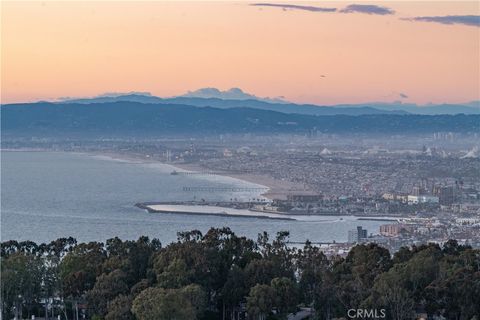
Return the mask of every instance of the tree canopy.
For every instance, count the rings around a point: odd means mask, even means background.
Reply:
[[[280,232],[274,237],[262,232],[255,241],[236,235],[229,228],[211,229],[204,234],[197,230],[179,233],[177,241],[162,247],[158,240],[142,237],[135,241],[114,238],[103,242],[78,243],[72,238],[57,239],[48,244],[8,241],[1,245],[2,314],[5,319],[16,317],[44,316],[46,312],[70,319],[83,312],[88,319],[122,320],[202,319],[285,319],[301,307],[314,308],[313,319],[331,319],[345,316],[350,308],[384,309],[389,319],[410,319],[419,311],[449,319],[470,320],[480,313],[480,251],[451,240],[442,245],[428,244],[401,249],[393,255],[377,244],[363,244],[355,246],[345,257],[326,256],[321,249],[308,242],[301,248],[294,248],[288,244],[289,232]]]

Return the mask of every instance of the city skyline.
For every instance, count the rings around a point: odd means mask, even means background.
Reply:
[[[52,100],[61,97],[87,97],[109,92],[147,91],[157,96],[175,96],[203,87],[214,87],[224,90],[237,86],[260,97],[282,97],[287,101],[325,105],[345,103],[389,102],[398,101],[421,104],[436,103],[462,103],[480,99],[479,52],[479,4],[475,2],[282,2],[257,3],[244,1],[199,3],[195,2],[75,2],[61,3],[47,2],[2,2],[2,103]]]

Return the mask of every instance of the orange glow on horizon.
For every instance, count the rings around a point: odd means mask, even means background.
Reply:
[[[251,6],[246,2],[2,2],[1,89],[3,103],[47,100],[62,97],[78,97],[93,96],[106,92],[147,91],[159,96],[173,96],[203,87],[215,87],[224,90],[235,86],[261,97],[284,96],[287,100],[303,103],[330,104],[401,100],[405,102],[425,103],[464,102],[480,99],[480,27],[400,20],[416,16],[479,15],[479,2],[382,2],[376,4],[395,9],[396,15],[379,15],[331,13]],[[307,2],[311,6],[342,8],[349,2]],[[403,93],[409,98],[400,98]]]

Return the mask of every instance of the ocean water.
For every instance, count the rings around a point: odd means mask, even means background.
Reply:
[[[302,242],[308,239],[315,242],[345,241],[349,230],[361,225],[370,232],[376,233],[382,222],[374,221],[360,221],[353,217],[307,217],[300,221],[271,220],[255,218],[185,215],[149,213],[134,206],[137,202],[203,199],[210,200],[250,199],[260,197],[256,192],[185,192],[182,187],[234,187],[247,188],[260,186],[228,177],[192,175],[169,175],[173,168],[164,164],[119,160],[107,157],[76,153],[46,152],[1,152],[1,240],[30,240],[38,242],[48,242],[57,238],[72,236],[81,241],[102,241],[117,236],[123,239],[136,239],[143,235],[159,239],[164,244],[175,241],[177,232],[197,229],[205,233],[210,227],[230,227],[235,233],[256,239],[258,233],[265,231],[273,235],[279,231],[288,230],[292,241]]]

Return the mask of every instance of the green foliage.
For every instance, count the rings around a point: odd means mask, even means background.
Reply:
[[[119,269],[123,271],[126,276],[125,281],[131,286],[143,279],[147,277],[147,273],[150,266],[152,254],[160,250],[161,246],[160,242],[156,239],[150,241],[148,237],[141,237],[136,241],[122,241],[117,238],[107,240],[106,245],[106,249],[109,255],[108,259],[103,263],[103,272],[107,272]]]
[[[105,317],[105,320],[133,320],[135,319],[131,311],[132,305],[132,298],[121,294],[108,303],[108,312]]]
[[[251,288],[247,300],[247,310],[250,315],[258,319],[265,319],[271,312],[273,308],[276,312],[276,318],[281,319],[286,319],[288,314],[295,311],[298,301],[298,295],[297,286],[295,282],[288,278],[283,277],[281,278],[273,278],[270,285],[258,284]]]
[[[280,275],[273,262],[269,260],[263,259],[253,260],[246,266],[245,271],[247,278],[249,287],[253,287],[257,284],[269,284],[272,279]]]
[[[380,306],[389,310],[390,318],[396,320],[408,319],[412,317],[414,309],[414,301],[412,295],[405,287],[403,281],[404,281],[405,271],[401,266],[395,266],[387,272],[380,275],[375,282],[373,295],[376,296],[375,301],[380,304]]]
[[[221,295],[223,299],[224,304],[231,309],[233,309],[240,304],[248,293],[248,288],[247,288],[245,272],[239,267],[234,265],[231,269],[228,274],[227,279],[221,291]]]
[[[184,260],[175,258],[158,274],[157,279],[159,286],[166,288],[179,288],[188,284],[191,280],[192,274],[192,270],[188,268]]]
[[[386,249],[374,244],[357,245],[343,258],[335,256],[327,257],[320,249],[307,242],[302,250],[288,246],[288,232],[280,232],[272,240],[267,233],[261,233],[256,241],[237,236],[228,228],[210,230],[205,234],[195,230],[178,234],[178,241],[162,248],[158,241],[142,237],[135,241],[123,241],[117,238],[111,239],[104,244],[95,242],[78,244],[71,238],[59,239],[48,244],[10,241],[3,243],[1,249],[2,318],[43,316],[41,303],[45,298],[58,300],[57,307],[71,319],[75,304],[87,305],[87,317],[107,320],[194,319],[285,319],[301,305],[315,307],[314,319],[331,319],[345,316],[349,308],[365,308],[386,309],[388,319],[410,319],[416,310],[426,310],[429,315],[442,315],[447,319],[470,320],[480,313],[480,251],[450,240],[442,247],[432,244],[402,248],[392,257]]]
[[[107,312],[107,306],[108,302],[112,300],[119,295],[128,293],[129,289],[125,281],[126,277],[125,273],[118,269],[108,274],[103,274],[96,278],[96,282],[92,290],[89,290],[86,294],[86,299],[88,303],[90,311],[94,314],[100,316],[105,316]]]
[[[4,310],[11,310],[14,306],[17,311],[24,305],[28,309],[32,307],[34,301],[42,297],[42,280],[45,269],[41,258],[30,254],[26,254],[22,252],[17,252],[10,255],[5,259],[2,259],[1,268],[2,306]]]
[[[102,265],[106,258],[106,253],[101,243],[92,242],[87,244],[81,244],[76,247],[64,257],[60,265],[60,271],[59,275],[62,283],[63,283],[63,292],[66,297],[79,297],[89,290],[93,288],[97,276],[101,274]]]
[[[258,284],[252,287],[247,298],[247,313],[257,319],[261,320],[265,319],[275,305],[275,294],[274,290],[271,286],[263,284]]]
[[[369,297],[376,277],[380,274],[386,271],[391,267],[392,263],[388,250],[375,244],[368,244],[366,245],[358,245],[352,248],[344,260],[334,263],[332,270],[334,288],[335,298],[338,300],[336,309],[339,309],[341,313],[346,314],[347,310],[361,307],[365,304],[363,302]]]
[[[271,287],[274,293],[275,299],[274,305],[279,315],[286,318],[287,314],[295,311],[298,303],[298,291],[297,286],[295,282],[288,278],[283,277],[281,278],[274,278],[271,282]]]
[[[197,309],[195,305],[193,307],[191,299],[202,299],[198,296],[193,297],[188,293],[186,293],[184,288],[180,289],[167,289],[155,287],[151,287],[143,291],[137,296],[133,302],[132,310],[137,319],[142,320],[191,320],[197,318]]]
[[[299,288],[302,296],[301,300],[307,304],[311,304],[316,300],[316,296],[320,295],[323,288],[327,288],[331,286],[326,285],[329,279],[331,279],[331,262],[323,253],[320,248],[312,246],[310,242],[305,243],[304,250],[299,250],[296,257],[297,269],[299,276]],[[320,300],[324,301],[325,299],[321,298]],[[317,309],[322,307],[317,306]]]

